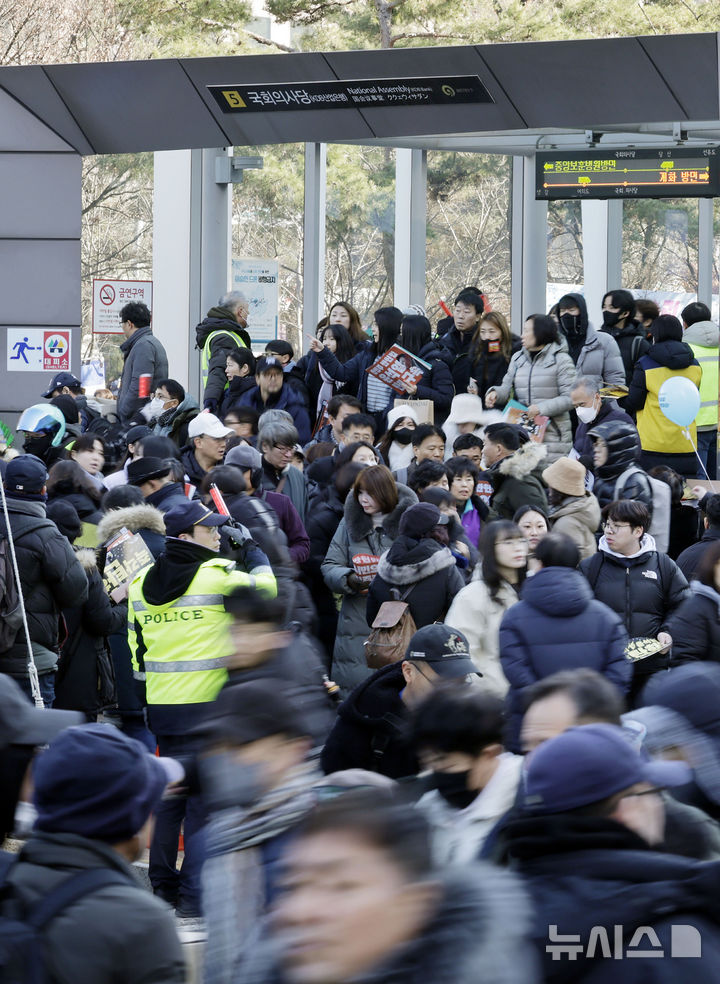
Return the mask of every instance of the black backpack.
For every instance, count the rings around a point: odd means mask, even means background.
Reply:
[[[55,917],[86,895],[113,884],[128,884],[128,879],[119,872],[106,869],[93,869],[69,876],[32,906],[25,908],[16,897],[13,886],[3,876],[3,883],[0,889],[0,980],[5,984],[51,984],[44,958],[44,932]],[[5,877],[17,862],[15,856],[5,854],[0,860],[0,873]]]

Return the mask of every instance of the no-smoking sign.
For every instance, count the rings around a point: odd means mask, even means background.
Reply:
[[[92,322],[94,334],[121,334],[120,313],[123,307],[130,302],[142,302],[152,311],[152,281],[129,281],[97,278],[93,280],[93,309]]]

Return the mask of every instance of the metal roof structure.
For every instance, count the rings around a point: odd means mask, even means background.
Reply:
[[[720,141],[719,34],[700,34],[569,41],[182,59],[0,68],[0,150],[16,150],[19,136],[3,123],[16,119],[8,99],[30,111],[22,138],[23,148],[74,152],[85,155],[295,142],[347,142],[527,155],[544,146],[583,143],[585,130],[600,131],[614,142],[673,140],[673,127],[686,131],[689,141]],[[249,84],[448,76],[457,74],[478,75],[494,102],[470,105],[351,108],[243,114],[224,114],[207,90],[208,85]]]

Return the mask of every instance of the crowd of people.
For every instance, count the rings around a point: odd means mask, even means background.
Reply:
[[[413,984],[712,980],[720,964],[720,604],[720,498],[702,478],[716,477],[719,330],[703,303],[689,304],[678,320],[618,289],[606,294],[596,329],[581,294],[567,294],[549,313],[528,316],[516,334],[477,287],[459,291],[451,315],[433,327],[423,308],[380,308],[367,331],[352,304],[336,302],[302,355],[280,338],[253,353],[246,296],[228,292],[196,328],[203,385],[196,398],[175,378],[145,305],[131,302],[121,312],[123,371],[117,401],[87,395],[75,375],[60,371],[18,420],[24,454],[7,448],[0,459],[0,767],[2,834],[21,841],[17,851],[0,857],[0,964],[13,984],[37,961],[55,984],[165,984],[186,979],[178,932],[204,938],[204,984]],[[699,388],[701,412],[685,429],[664,416],[660,388],[677,376]],[[395,346],[417,373],[392,384],[369,370]],[[149,845],[149,892],[138,884],[131,866]],[[23,930],[15,947],[3,947],[10,923]]]

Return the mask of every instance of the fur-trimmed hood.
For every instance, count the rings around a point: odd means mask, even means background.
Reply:
[[[140,504],[133,506],[111,510],[106,514],[98,525],[98,542],[104,544],[124,527],[134,534],[140,530],[148,530],[162,536],[166,535],[163,514],[153,506],[148,504]]]
[[[75,550],[76,557],[88,576],[94,568],[97,568],[97,558],[94,550],[89,548],[79,548]]]
[[[352,489],[346,500],[344,511],[344,517],[351,540],[358,541],[368,536],[373,530],[373,518],[364,512],[355,497]],[[394,539],[398,534],[400,518],[405,510],[410,506],[418,502],[417,496],[409,487],[398,483],[398,503],[394,510],[383,519],[382,526],[386,533]]]
[[[547,448],[542,444],[529,441],[510,456],[503,459],[496,465],[491,466],[501,474],[512,478],[523,479],[533,471],[547,455]]]
[[[447,869],[439,880],[440,897],[434,912],[423,929],[411,942],[392,951],[386,961],[365,973],[353,978],[354,984],[416,984],[420,980],[433,984],[475,984],[482,980],[512,984],[533,984],[540,979],[537,959],[529,940],[531,929],[531,905],[521,881],[514,873],[477,862],[464,867]],[[265,936],[241,965],[237,980],[245,984],[279,984],[286,980],[281,969],[281,937]]]
[[[455,565],[455,559],[449,548],[432,539],[424,539],[420,541],[401,535],[396,540],[390,549],[381,555],[378,566],[378,575],[391,585],[406,586],[420,581]]]

